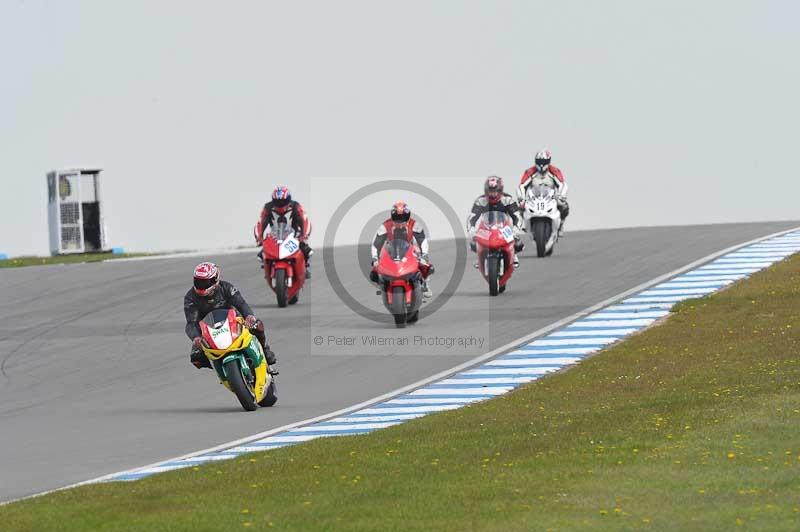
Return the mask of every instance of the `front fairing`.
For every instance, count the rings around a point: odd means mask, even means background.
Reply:
[[[478,223],[477,229],[473,237],[476,243],[481,247],[495,249],[500,249],[509,246],[514,240],[514,233],[511,220],[505,213],[497,211],[490,211],[482,215]]]
[[[378,265],[376,270],[379,275],[387,279],[408,279],[419,272],[419,263],[415,247],[406,241],[394,240],[386,243],[381,252]]]
[[[263,255],[266,260],[287,260],[291,259],[300,252],[299,242],[293,230],[288,224],[281,222],[272,227],[269,233],[265,239],[262,247],[263,251]]]
[[[536,185],[529,190],[525,202],[525,218],[535,218],[544,217],[549,218],[553,216],[557,210],[557,202],[554,188],[544,185]]]
[[[236,309],[231,308],[215,309],[208,313],[199,323],[203,342],[203,349],[207,356],[212,359],[218,358],[228,352],[238,350],[249,343],[250,332],[242,326],[243,319],[237,315]]]

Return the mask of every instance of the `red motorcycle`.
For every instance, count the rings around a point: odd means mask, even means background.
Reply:
[[[397,238],[386,242],[380,254],[376,270],[382,286],[383,303],[393,316],[397,328],[404,328],[407,323],[416,323],[419,318],[419,309],[422,303],[422,269],[426,266],[420,263],[417,249],[407,240]]]
[[[483,214],[479,221],[473,239],[476,245],[480,272],[489,284],[489,292],[492,297],[504,292],[514,269],[513,265],[515,256],[514,243],[514,232],[511,218],[503,212],[491,211]]]
[[[300,248],[299,242],[290,226],[285,221],[274,224],[262,244],[264,267],[264,274],[268,285],[276,294],[278,306],[282,308],[297,303],[300,291],[304,285],[306,274],[305,258]]]

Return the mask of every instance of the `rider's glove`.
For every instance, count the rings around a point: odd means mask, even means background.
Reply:
[[[203,352],[198,350],[194,350],[190,355],[190,362],[198,369],[206,368],[210,368],[211,365],[208,359]]]
[[[420,256],[420,260],[423,264],[430,265],[430,259],[428,254],[423,254]]]
[[[245,318],[244,324],[247,329],[252,329],[256,326],[257,322],[257,318],[253,315],[250,315]]]
[[[377,258],[373,258],[371,262],[371,266],[373,269],[377,267],[379,263],[378,259]]]
[[[200,349],[202,346],[202,337],[196,337],[192,340],[192,344],[195,349]]]

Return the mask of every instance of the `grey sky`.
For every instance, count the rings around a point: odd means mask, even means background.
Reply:
[[[497,173],[514,185],[538,148],[549,147],[571,183],[572,228],[797,218],[800,185],[794,173],[800,89],[798,3],[790,2],[735,3],[718,1],[516,2],[178,2],[34,1],[0,0],[0,220],[3,228],[0,251],[13,254],[47,252],[45,171],[85,164],[105,167],[104,190],[111,243],[135,250],[207,247],[246,243],[260,206],[276,180],[294,186],[298,199],[309,198],[318,245],[333,205],[366,179],[412,177],[445,194],[459,214],[465,214],[487,174]]]

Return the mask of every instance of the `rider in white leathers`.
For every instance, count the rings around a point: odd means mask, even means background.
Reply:
[[[567,197],[568,186],[562,171],[554,165],[550,164],[551,158],[551,153],[547,150],[542,150],[536,154],[535,161],[535,165],[524,172],[517,194],[521,207],[525,200],[528,189],[533,186],[542,184],[552,187],[556,192],[557,206],[561,216],[561,225],[559,229],[559,237],[563,236],[564,228],[564,223],[569,213],[569,206],[567,202]]]

